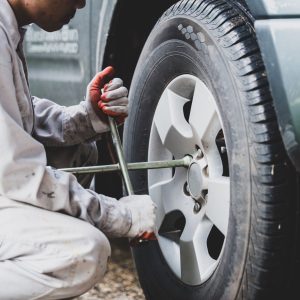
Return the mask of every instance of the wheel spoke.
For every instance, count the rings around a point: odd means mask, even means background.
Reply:
[[[221,126],[214,101],[213,96],[207,88],[203,82],[197,82],[195,87],[189,122],[193,130],[193,133],[199,143],[202,143],[203,149],[207,149],[215,143],[216,136],[218,132],[221,128]]]
[[[211,258],[208,252],[207,245],[207,239],[213,225],[207,218],[203,218],[203,220],[195,226],[197,224],[192,224],[187,225],[180,239],[180,248],[181,270],[181,278],[183,281],[193,285],[197,284],[205,279],[207,275],[214,266],[215,260]]]
[[[162,144],[156,128],[153,124],[151,130],[152,134],[150,136],[148,154],[148,161],[165,161],[172,160],[173,156]],[[167,168],[165,169],[152,169],[148,170],[148,186],[151,186],[159,182],[161,182],[169,180],[173,177],[172,169],[171,168]]]
[[[165,256],[167,260],[168,264],[172,265],[172,267],[174,271],[176,274],[180,274],[180,249],[178,246],[178,244],[173,241],[163,237],[160,237],[158,240],[159,244],[162,249],[165,249]]]
[[[209,180],[208,188],[207,203],[205,207],[207,216],[220,231],[226,236],[229,216],[230,198],[230,179],[227,177],[221,177],[219,178],[214,178]]]
[[[155,184],[149,188],[149,192],[151,197],[158,207],[157,211],[158,211],[156,218],[157,222],[156,223],[158,227],[160,226],[164,216],[169,213],[175,210],[180,210],[184,215],[193,210],[193,203],[188,196],[184,194],[183,188],[186,178],[186,170],[182,168],[178,168],[175,173],[174,177],[170,180],[169,180]]]
[[[149,194],[154,202],[155,202],[157,206],[156,217],[156,222],[155,220],[156,228],[156,233],[157,233],[161,225],[166,214],[163,203],[162,192],[164,186],[169,184],[172,180],[173,179],[166,181],[157,183],[157,184],[152,185],[149,189]]]
[[[191,152],[193,134],[191,128],[188,123],[185,119],[183,111],[183,107],[189,100],[175,93],[171,89],[166,89],[161,98],[155,113],[154,121],[159,135],[162,143],[177,159]]]

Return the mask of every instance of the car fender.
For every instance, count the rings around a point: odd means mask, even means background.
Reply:
[[[280,131],[287,151],[290,158],[297,171],[300,171],[300,86],[299,81],[300,59],[299,55],[300,51],[300,43],[298,39],[300,28],[300,2],[291,0],[282,1],[280,0],[262,0],[256,1],[246,0],[248,6],[255,18],[255,28],[263,59],[265,64],[279,124]]]

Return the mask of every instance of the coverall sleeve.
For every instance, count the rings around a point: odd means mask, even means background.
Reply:
[[[97,140],[101,137],[101,133],[108,131],[109,129],[108,125],[99,119],[90,107],[89,103],[83,100],[80,104],[68,107],[59,105],[49,100],[32,97],[35,117],[34,135],[36,139],[46,146],[71,146],[85,142]]]
[[[21,114],[16,99],[16,93],[13,79],[12,66],[4,60],[2,55],[0,61],[0,120],[1,128],[0,151],[1,155],[0,164],[0,196],[32,205],[48,210],[67,214],[84,220],[94,225],[108,235],[113,236],[121,236],[127,233],[131,226],[131,215],[129,210],[121,203],[116,200],[85,189],[78,183],[75,177],[71,174],[59,171],[46,166],[46,155],[43,145],[35,139],[23,129]],[[3,52],[0,45],[0,53],[3,54]]]

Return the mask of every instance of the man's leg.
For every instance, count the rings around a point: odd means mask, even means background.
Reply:
[[[84,293],[97,283],[103,276],[105,272],[108,258],[111,250],[107,238],[98,230],[89,224],[78,219],[65,215],[48,211],[1,197],[0,202],[0,299],[26,300],[35,299],[61,299],[70,298]]]
[[[97,164],[98,156],[98,152],[97,147],[95,142],[90,143],[85,143],[68,147],[45,147],[47,158],[47,164],[57,169],[62,168],[69,168],[78,167],[93,166]],[[90,185],[93,178],[93,174],[86,174],[82,175],[77,175],[78,182],[85,188],[89,188]]]

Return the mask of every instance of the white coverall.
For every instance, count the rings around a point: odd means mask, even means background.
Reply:
[[[47,163],[55,167],[61,167],[60,162],[67,160],[66,164],[85,164],[82,160],[77,161],[78,153],[84,149],[86,163],[96,159],[94,148],[89,143],[96,140],[100,133],[108,130],[107,125],[100,122],[87,101],[71,107],[62,107],[48,100],[31,97],[27,80],[27,70],[22,48],[24,29],[19,28],[14,14],[7,0],[0,0],[0,151],[1,155],[0,164],[0,300],[19,299],[58,299],[69,298],[85,292],[101,279],[106,269],[107,260],[110,254],[110,246],[105,234],[109,236],[121,236],[127,233],[132,225],[130,211],[119,206],[116,200],[83,188],[73,175],[48,167]],[[55,156],[52,149],[48,147],[56,147]]]

